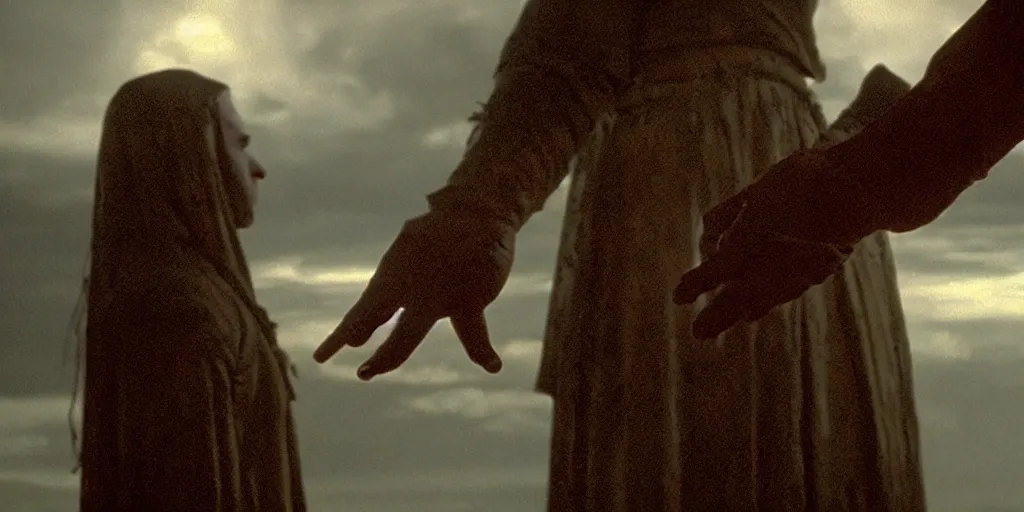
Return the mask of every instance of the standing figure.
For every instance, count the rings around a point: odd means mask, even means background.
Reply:
[[[812,28],[816,0],[723,0],[715,2],[676,0],[529,0],[505,47],[496,72],[496,87],[481,113],[465,156],[445,187],[430,196],[431,212],[408,222],[381,262],[365,293],[317,353],[322,362],[343,345],[358,346],[399,307],[405,309],[390,337],[359,371],[363,379],[392,370],[404,362],[436,321],[448,316],[472,360],[493,372],[502,366],[488,339],[482,310],[499,292],[510,271],[516,232],[573,170],[537,388],[555,399],[548,507],[552,512],[825,511],[922,511],[924,504],[909,348],[889,245],[882,234],[864,243],[839,275],[757,321],[736,326],[713,341],[693,339],[690,326],[701,305],[674,305],[673,291],[684,272],[701,262],[702,215],[788,155],[817,144],[827,128],[806,79],[825,79]],[[865,91],[863,101],[829,138],[850,135],[898,96]],[[880,70],[865,89],[886,89]]]
[[[83,512],[186,511],[304,511],[305,507],[291,407],[294,396],[287,376],[288,359],[276,343],[275,326],[257,302],[237,231],[252,224],[257,181],[266,175],[262,167],[245,152],[250,139],[225,85],[190,71],[174,69],[148,74],[129,81],[118,90],[107,109],[101,138],[96,182],[85,347],[84,432],[81,457],[82,479],[80,505]]]

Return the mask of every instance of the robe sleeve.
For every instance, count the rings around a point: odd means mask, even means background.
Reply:
[[[830,149],[825,155],[831,163],[857,177],[875,208],[860,234],[865,235],[876,230],[909,231],[929,223],[950,206],[965,189],[987,175],[988,171],[1024,138],[1024,7],[1019,0],[989,0],[942,46],[932,59],[924,77],[905,98],[876,122],[851,139]]]
[[[514,229],[519,229],[532,214],[542,209],[546,200],[568,173],[569,162],[602,116],[612,110],[616,100],[630,83],[634,41],[637,36],[641,3],[630,0],[528,0],[516,25],[506,42],[496,70],[494,90],[480,113],[470,119],[478,122],[463,158],[444,187],[428,197],[432,210],[470,211],[493,217]]]

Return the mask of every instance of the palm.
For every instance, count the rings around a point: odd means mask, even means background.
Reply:
[[[447,317],[471,359],[493,373],[501,369],[501,361],[490,342],[483,310],[497,297],[508,278],[513,261],[514,235],[509,231],[479,220],[460,218],[441,213],[431,213],[409,221],[385,254],[367,288],[333,333],[317,349],[315,358],[322,363],[346,345],[356,347],[363,345],[375,330],[401,310],[402,314],[388,338],[359,370],[359,377],[365,379],[396,369],[408,359],[437,321]]]

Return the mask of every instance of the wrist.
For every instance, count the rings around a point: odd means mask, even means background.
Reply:
[[[498,225],[507,230],[517,232],[521,227],[523,222],[520,216],[504,205],[489,194],[484,194],[467,187],[460,187],[456,185],[447,185],[427,196],[430,211]]]
[[[885,210],[877,195],[838,162],[829,158],[826,151],[811,149],[794,154],[778,164],[770,173],[752,187],[759,196],[764,197],[770,211],[763,213],[767,221],[777,225],[774,229],[796,238],[823,243],[853,246],[865,237],[884,227]],[[766,187],[761,193],[755,190],[760,187]]]
[[[493,217],[474,213],[470,214],[465,211],[439,210],[430,209],[430,211],[407,220],[401,229],[404,234],[417,236],[425,234],[430,237],[448,240],[447,244],[468,247],[499,247],[511,254],[514,253],[516,231],[506,223],[497,220]]]
[[[883,117],[847,141],[828,149],[825,154],[832,168],[848,176],[877,205],[876,228],[902,232],[913,230],[932,222],[969,186],[983,177],[998,158],[993,158],[992,148],[986,144],[985,131],[980,129],[979,109],[970,104],[954,101],[950,93],[950,83],[924,83],[917,86],[896,106]]]

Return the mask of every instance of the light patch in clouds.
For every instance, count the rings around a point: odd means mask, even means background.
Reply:
[[[49,397],[21,398],[0,398],[0,461],[15,457],[32,456],[45,451],[51,443],[49,438],[39,433],[40,428],[67,423],[71,401],[70,396],[53,396]],[[81,407],[80,402],[76,408],[77,416],[80,417]],[[0,473],[0,481],[4,480],[3,473]]]
[[[509,297],[527,295],[546,294],[551,291],[553,283],[550,271],[542,273],[513,273],[506,284],[502,291],[502,297]]]
[[[886,0],[840,0],[838,4],[839,10],[828,13],[829,17],[835,19],[837,14],[846,17],[857,28],[837,38],[831,38],[829,31],[819,31],[823,53],[832,59],[856,55],[868,67],[880,61],[914,84],[922,74],[931,56],[966,19],[963,13],[952,7],[949,2],[938,3],[933,0],[908,0],[897,2]],[[971,4],[971,12],[982,4],[983,0],[970,0],[965,4]]]
[[[127,19],[133,21],[124,28],[121,43],[135,59],[128,75],[119,69],[113,83],[119,84],[135,76],[172,67],[188,68],[225,82],[232,87],[232,96],[241,113],[252,124],[274,126],[286,139],[301,132],[306,144],[320,140],[336,142],[333,138],[348,132],[371,131],[379,129],[396,117],[396,101],[387,90],[372,90],[342,64],[334,73],[311,76],[301,70],[297,62],[302,49],[302,31],[291,33],[290,17],[284,16],[278,1],[257,0],[245,4],[236,1],[196,2],[192,11],[166,13],[171,19],[155,19],[152,12],[141,12],[142,7],[127,4]],[[2,122],[4,105],[0,105],[0,148],[71,157],[94,158],[100,136],[102,111],[113,93],[112,89],[103,93],[99,106],[93,97],[73,97],[74,105],[55,105],[54,113],[23,123]],[[253,107],[262,94],[285,102],[286,108],[278,112],[256,114]],[[301,154],[288,154],[286,143],[282,158],[302,158]],[[278,97],[281,91],[288,91],[287,97]],[[305,39],[312,37],[307,26]]]
[[[539,340],[532,340],[514,339],[504,344],[499,350],[500,355],[504,361],[513,361],[523,363],[536,364],[540,359],[543,343]]]
[[[472,420],[482,420],[482,429],[493,432],[512,433],[526,429],[546,429],[551,402],[548,397],[532,391],[508,390],[486,390],[478,388],[462,387],[432,393],[407,400],[405,406],[408,410],[431,415],[453,415]]]
[[[296,323],[282,321],[278,328],[277,336],[282,347],[308,349],[312,347],[316,347],[337,327],[339,319],[330,320],[295,322]]]
[[[902,253],[916,252],[921,253],[941,254],[944,259],[952,263],[981,263],[1012,268],[1019,267],[1024,260],[1020,251],[1012,248],[1004,249],[996,249],[984,246],[984,250],[971,250],[964,248],[972,242],[987,241],[1000,235],[1015,237],[1024,234],[1020,228],[1013,228],[997,233],[993,230],[982,236],[969,233],[950,233],[946,236],[932,236],[919,232],[889,237],[897,257]]]
[[[51,490],[68,491],[77,491],[79,487],[80,476],[73,473],[69,470],[6,470],[0,472],[0,482],[20,483]]]
[[[289,257],[272,262],[253,266],[253,282],[258,290],[270,289],[277,285],[288,284],[296,284],[327,289],[342,288],[336,291],[362,291],[374,274],[375,268],[354,266],[344,267],[317,267],[303,268],[301,258]],[[513,273],[503,289],[502,296],[529,295],[549,292],[552,285],[551,273]]]
[[[423,136],[421,140],[421,144],[424,148],[432,150],[449,149],[463,149],[473,129],[473,124],[466,121],[461,121],[455,123],[438,126],[427,131]]]
[[[22,435],[0,435],[0,458],[18,457],[40,453],[46,449],[50,444],[49,440],[46,436],[31,434],[26,434]]]
[[[314,320],[290,320],[288,315],[282,314],[276,316],[282,320],[278,329],[278,338],[282,346],[292,348],[301,348],[304,353],[306,349],[318,347],[323,340],[337,328],[346,309],[338,312],[329,312],[328,315],[337,315],[329,317],[325,316]],[[369,357],[369,353],[362,353],[369,347],[377,346],[386,339],[396,324],[403,310],[399,309],[397,313],[375,330],[364,346],[360,348],[344,347],[334,359],[338,363],[350,357],[357,357],[362,358]],[[442,319],[434,324],[428,334],[428,338],[441,335],[453,339],[454,333],[449,321]],[[309,316],[309,313],[303,312],[301,316]],[[426,351],[421,348],[417,353],[422,353]]]
[[[911,348],[915,357],[927,357],[948,360],[970,360],[974,353],[974,346],[977,342],[967,343],[961,337],[948,330],[933,330],[913,324],[908,326],[909,335],[912,341]]]
[[[209,14],[189,13],[175,23],[162,33],[158,33],[151,43],[142,48],[136,59],[135,66],[137,72],[142,73],[169,67],[179,66],[184,62],[201,62],[208,65],[222,65],[236,57],[237,45],[232,37],[227,34],[218,18]]]
[[[179,13],[153,34],[141,34],[135,52],[135,75],[172,67],[186,67],[225,82],[231,87],[240,112],[252,123],[275,126],[285,137],[302,132],[307,142],[313,139],[328,139],[350,131],[371,131],[381,128],[396,116],[396,102],[388,91],[372,90],[341,62],[334,74],[313,76],[299,68],[300,54],[318,36],[317,30],[286,12],[287,7],[278,2],[267,0],[242,1],[198,2],[190,12]],[[283,101],[286,107],[281,111],[260,116],[251,114],[255,102],[261,94]],[[288,91],[287,97],[278,97],[281,91]],[[291,31],[292,25],[298,25],[302,30]],[[310,132],[311,125],[321,128]]]
[[[924,24],[922,20],[932,20],[937,19],[939,24],[945,25],[951,31],[955,29],[966,20],[952,20],[953,13],[943,5],[939,5],[933,0],[904,0],[900,2],[895,2],[888,0],[839,0],[839,4],[844,13],[862,30],[881,31],[895,35],[909,35],[915,32]]]
[[[16,430],[25,430],[43,426],[57,424],[66,421],[69,408],[71,404],[70,396],[52,396],[48,397],[18,398],[10,398],[0,397],[0,432],[10,432]]]
[[[97,151],[101,127],[95,116],[83,117],[70,117],[62,113],[35,118],[28,122],[20,122],[13,123],[0,121],[0,148],[10,150],[67,157],[93,157]],[[0,120],[3,116],[3,106],[0,104]]]
[[[1024,317],[1024,272],[1012,276],[996,277],[973,277],[959,276],[955,278],[943,277],[912,279],[901,287],[905,303],[925,305],[930,313],[929,317],[936,320],[962,320],[1018,318]]]
[[[253,270],[253,278],[254,284],[258,290],[271,288],[278,284],[296,284],[321,287],[326,286],[352,288],[362,288],[366,285],[375,272],[375,268],[363,267],[344,267],[329,269],[302,269],[302,259],[292,257],[256,266]]]

